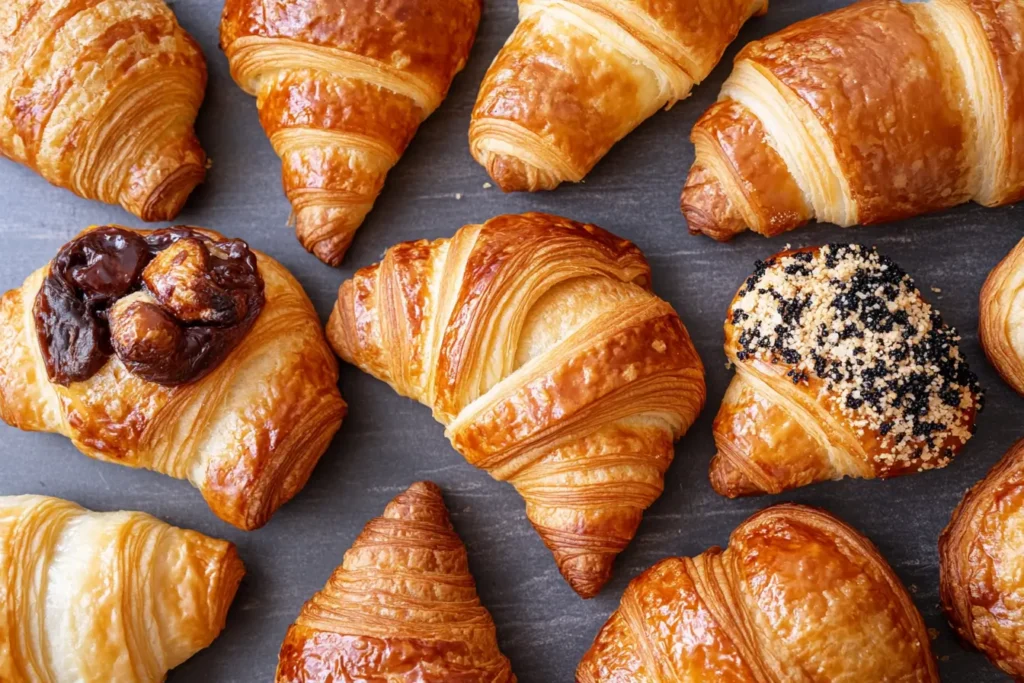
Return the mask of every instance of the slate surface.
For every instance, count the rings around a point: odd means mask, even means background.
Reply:
[[[377,260],[387,246],[404,240],[451,235],[459,226],[503,213],[539,209],[593,222],[636,242],[651,261],[656,291],[674,305],[687,324],[708,371],[708,405],[699,420],[680,443],[661,498],[649,510],[634,542],[619,558],[614,579],[594,601],[580,601],[560,577],[550,555],[525,518],[522,501],[513,489],[474,469],[449,447],[428,409],[394,394],[389,387],[350,367],[342,367],[341,386],[351,414],[304,491],[261,530],[247,534],[218,521],[187,482],[86,459],[61,436],[23,433],[0,424],[0,494],[41,493],[69,498],[98,510],[137,509],[236,543],[249,569],[222,634],[212,646],[172,673],[169,681],[271,681],[283,634],[309,595],[320,589],[365,522],[380,513],[389,499],[415,480],[429,478],[442,485],[457,529],[467,544],[482,600],[495,617],[501,643],[522,683],[565,683],[630,579],[661,558],[725,544],[732,529],[753,512],[773,502],[796,501],[825,507],[869,535],[905,582],[932,631],[944,681],[985,683],[1006,680],[987,660],[957,643],[938,609],[937,538],[961,496],[1024,432],[1024,404],[988,366],[977,340],[977,295],[988,272],[1024,234],[1024,206],[990,210],[974,205],[897,224],[848,231],[816,225],[772,241],[749,234],[727,245],[688,235],[678,208],[679,191],[694,154],[687,137],[694,121],[715,98],[739,45],[846,1],[776,0],[767,17],[751,20],[721,64],[691,98],[653,117],[613,149],[583,184],[536,195],[509,195],[482,187],[489,178],[469,155],[466,135],[471,108],[484,71],[517,21],[514,0],[488,0],[472,58],[439,111],[425,123],[396,168],[340,270],[324,266],[303,250],[285,223],[290,209],[280,189],[279,163],[258,124],[255,102],[230,81],[226,60],[216,44],[220,1],[171,0],[181,22],[201,44],[209,62],[210,80],[197,131],[214,164],[208,180],[194,195],[177,222],[207,226],[243,239],[276,257],[298,277],[326,321],[339,284],[357,268]],[[796,245],[855,240],[876,244],[914,275],[923,292],[964,335],[963,348],[989,393],[976,436],[959,459],[945,470],[889,481],[846,481],[817,485],[780,496],[728,501],[712,492],[705,472],[714,452],[710,425],[732,373],[724,367],[722,321],[727,303],[755,261],[781,249],[787,240]],[[0,161],[0,291],[16,287],[81,228],[93,223],[139,223],[120,209],[82,200],[10,162]]]

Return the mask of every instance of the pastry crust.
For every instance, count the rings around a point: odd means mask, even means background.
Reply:
[[[383,515],[368,523],[326,585],[304,605],[281,646],[276,683],[330,683],[334,681],[378,681],[390,683],[419,683],[423,681],[458,681],[462,683],[517,683],[509,662],[498,647],[494,621],[479,601],[464,545],[452,527],[439,487],[429,482],[417,482],[389,503]]]
[[[342,11],[330,0],[289,0],[269,4],[260,0],[227,0],[220,25],[221,44],[228,57],[233,78],[247,93],[256,96],[262,126],[282,161],[284,189],[292,206],[297,235],[304,247],[326,263],[339,265],[356,231],[381,191],[387,172],[398,162],[421,122],[441,104],[455,75],[465,66],[475,35],[481,11],[481,0],[404,0],[382,3],[371,0],[347,0]]]
[[[986,354],[1004,380],[1024,396],[1024,239],[991,271],[982,289],[980,299],[979,337]]]
[[[148,468],[189,481],[200,490],[216,516],[242,529],[254,529],[266,523],[274,511],[300,491],[342,421],[346,408],[337,387],[337,363],[326,344],[318,317],[300,285],[282,265],[267,255],[256,252],[266,300],[263,310],[243,339],[217,367],[197,381],[175,387],[155,384],[130,373],[115,355],[91,378],[62,387],[48,379],[36,334],[33,304],[48,267],[35,271],[20,288],[0,297],[0,419],[24,430],[55,432],[66,436],[87,456],[128,466]],[[216,232],[205,230],[206,234],[222,240]]]
[[[328,327],[328,338],[340,357],[390,384],[398,392],[431,407],[454,447],[471,463],[514,485],[526,501],[526,514],[553,553],[564,577],[581,596],[593,597],[610,577],[614,557],[632,540],[644,510],[662,493],[664,473],[674,457],[673,442],[684,434],[704,405],[704,369],[684,326],[670,305],[649,292],[650,269],[637,247],[596,227],[543,213],[498,216],[481,225],[464,226],[450,239],[404,243],[387,250],[383,262],[363,269],[342,285]]]
[[[10,683],[160,683],[168,671],[211,644],[224,627],[227,613],[245,570],[233,544],[169,525],[141,512],[92,512],[64,500],[41,495],[0,497],[0,680]]]
[[[204,95],[207,77],[205,61],[198,45],[179,25],[172,11],[160,0],[5,0],[0,6],[0,154],[33,169],[51,183],[85,197],[123,206],[126,210],[148,222],[174,219],[194,187],[204,179],[207,159],[194,134],[193,124]]]

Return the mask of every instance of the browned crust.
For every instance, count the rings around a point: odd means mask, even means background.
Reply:
[[[1024,395],[1024,360],[1012,345],[1009,321],[1016,299],[1020,297],[1024,280],[1024,241],[1022,239],[991,272],[984,284],[979,297],[979,336],[982,347],[990,361],[1004,380],[1019,393]],[[1015,283],[1014,278],[1020,278],[1021,283]]]

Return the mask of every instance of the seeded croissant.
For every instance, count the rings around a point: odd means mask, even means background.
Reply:
[[[565,579],[583,598],[595,595],[610,577],[614,557],[632,540],[644,510],[662,493],[664,475],[674,455],[673,443],[689,428],[704,404],[704,369],[686,330],[671,306],[650,293],[650,269],[637,247],[594,226],[542,213],[498,216],[481,225],[464,226],[450,239],[404,243],[388,249],[381,263],[362,269],[342,285],[328,327],[328,339],[342,358],[390,384],[396,391],[431,407],[453,445],[469,462],[514,485],[526,501],[526,515],[552,552]]]
[[[994,268],[985,283],[980,296],[979,336],[984,351],[1001,376],[1019,393],[1024,394],[1024,239]]]

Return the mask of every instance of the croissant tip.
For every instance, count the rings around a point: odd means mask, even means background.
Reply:
[[[160,182],[149,194],[142,209],[138,214],[140,219],[147,222],[160,222],[173,220],[180,212],[188,198],[196,187],[204,181],[206,173],[205,158],[202,163],[186,163],[181,165]]]
[[[502,154],[486,153],[483,160],[478,159],[485,167],[489,175],[502,191],[506,193],[517,192],[533,192],[555,189],[561,183],[561,179],[519,158]]]

